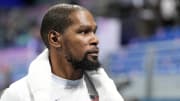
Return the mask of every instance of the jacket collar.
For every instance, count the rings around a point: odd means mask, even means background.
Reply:
[[[30,65],[28,73],[28,79],[31,89],[32,92],[36,92],[36,91],[49,88],[51,84],[51,69],[48,57],[48,49],[45,49]]]
[[[52,77],[51,66],[50,66],[48,49],[46,49],[34,60],[33,60],[29,67],[29,69],[27,77],[28,78],[27,81],[29,87],[30,93],[30,94],[32,97],[32,99],[37,99],[40,97],[40,100],[38,101],[54,101],[51,99],[55,99],[51,97],[52,93],[55,93],[52,90],[52,84],[54,83],[52,79],[53,79]],[[83,84],[84,80],[84,76],[81,81]],[[88,91],[91,95],[91,89],[90,92]],[[91,87],[90,85],[89,87]],[[31,100],[33,101],[35,100]]]

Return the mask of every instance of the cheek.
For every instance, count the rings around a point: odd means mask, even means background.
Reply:
[[[87,42],[86,42],[83,40],[72,40],[64,44],[65,48],[64,52],[65,51],[66,53],[68,49],[68,53],[70,53],[74,58],[79,59],[83,58],[84,56],[84,55],[88,49],[88,45]]]
[[[82,56],[83,58],[86,51],[87,51],[87,47],[88,45],[84,43],[80,42],[78,42],[74,43],[74,45],[72,47],[73,52],[74,50],[74,55],[76,55],[81,58]]]

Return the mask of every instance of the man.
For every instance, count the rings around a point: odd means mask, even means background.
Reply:
[[[77,5],[63,4],[57,4],[49,9],[45,15],[42,21],[41,30],[41,36],[44,42],[47,47],[30,65],[28,75],[11,85],[3,94],[0,101],[87,101],[98,100],[96,99],[91,99],[85,79],[85,74],[92,81],[90,81],[98,93],[99,101],[123,101],[122,97],[118,92],[112,80],[108,77],[103,68],[100,68],[100,64],[98,61],[98,54],[99,50],[97,46],[98,44],[98,40],[95,34],[97,27],[93,17],[91,13],[86,9],[82,7]]]

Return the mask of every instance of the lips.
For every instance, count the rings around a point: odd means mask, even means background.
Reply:
[[[97,49],[92,50],[88,51],[88,54],[92,56],[96,56],[97,57],[99,53],[99,50]]]
[[[89,53],[89,55],[98,57],[98,53]]]

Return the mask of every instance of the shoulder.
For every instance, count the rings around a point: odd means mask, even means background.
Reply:
[[[26,81],[27,77],[23,77],[23,78],[15,82],[8,87],[10,88],[5,89],[1,97],[1,100],[0,101],[22,101],[24,96],[25,97],[26,97],[30,94],[28,94],[27,79]]]

